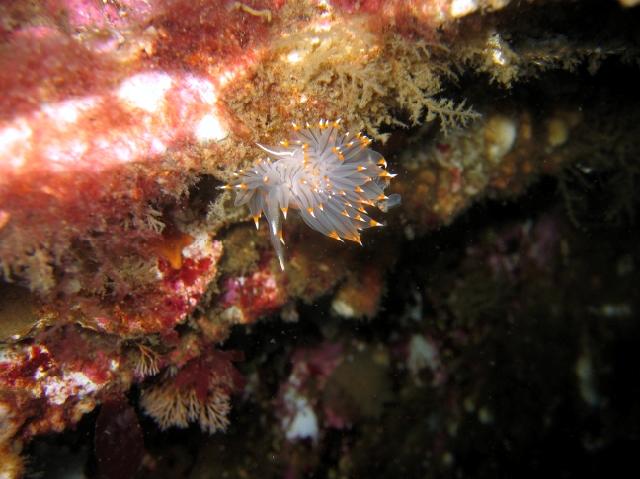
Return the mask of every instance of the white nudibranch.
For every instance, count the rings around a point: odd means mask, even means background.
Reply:
[[[359,231],[382,224],[369,217],[365,208],[369,206],[375,206],[384,211],[400,202],[399,195],[385,196],[384,190],[395,175],[388,172],[385,159],[378,153],[368,148],[372,140],[358,133],[354,135],[341,132],[340,121],[331,122],[321,120],[315,125],[303,128],[293,124],[292,137],[276,146],[257,145],[268,155],[248,171],[239,170],[233,182],[220,188],[236,191],[235,206],[248,204],[257,229],[263,212],[268,223],[270,236],[282,269],[284,270],[283,240],[279,213],[286,219],[289,208],[296,209],[308,226],[336,240],[350,240],[361,244]]]

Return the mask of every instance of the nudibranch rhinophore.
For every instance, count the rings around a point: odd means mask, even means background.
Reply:
[[[263,212],[269,225],[270,236],[282,269],[284,270],[283,240],[280,222],[280,212],[286,220],[288,208],[297,209],[304,222],[311,228],[339,241],[350,240],[361,244],[359,231],[383,224],[369,217],[365,208],[369,206],[375,206],[384,211],[401,201],[399,195],[385,196],[384,191],[394,176],[386,170],[387,164],[382,155],[368,148],[372,140],[359,133],[353,135],[348,132],[342,133],[339,120],[332,122],[321,120],[315,125],[308,125],[304,128],[294,124],[291,138],[282,142],[276,147],[257,145],[268,154],[248,171],[240,170],[231,183],[221,188],[236,191],[235,206],[248,204],[257,228]]]

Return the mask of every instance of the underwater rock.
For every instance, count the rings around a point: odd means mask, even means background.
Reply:
[[[225,430],[233,392],[240,389],[234,374],[217,370],[221,361],[213,361],[220,342],[228,340],[234,326],[249,329],[286,306],[284,316],[305,323],[307,309],[333,294],[328,306],[339,318],[376,318],[384,311],[386,278],[406,244],[451,223],[472,205],[488,198],[516,198],[543,175],[559,175],[568,204],[576,204],[563,173],[578,164],[581,176],[592,167],[583,160],[597,150],[600,165],[613,158],[631,172],[633,118],[582,91],[585,75],[596,75],[605,61],[626,67],[638,59],[637,8],[628,0],[601,6],[507,0],[158,0],[5,2],[0,6],[0,473],[17,478],[23,469],[19,451],[36,435],[67,430],[108,396],[122,394],[152,376],[142,387],[142,406],[163,428],[195,422],[208,432]],[[249,231],[250,213],[232,206],[230,194],[216,187],[233,181],[233,172],[257,164],[264,156],[257,143],[272,145],[287,135],[291,122],[303,125],[340,117],[348,130],[363,131],[373,139],[398,177],[388,192],[402,196],[402,206],[387,212],[388,224],[363,238],[363,245],[345,245],[313,236],[293,220],[287,235],[287,271],[281,272],[266,231]],[[521,272],[506,252],[514,240],[532,244],[517,253],[536,272],[551,263],[557,247],[558,225],[551,220],[520,228],[496,242],[495,251],[468,251],[486,258],[496,275],[517,282],[532,271]],[[337,407],[319,412],[315,397],[288,402],[336,425],[378,416],[379,407],[355,412],[363,399],[347,390],[355,370],[344,365],[327,402]],[[475,282],[454,281],[444,300],[452,314],[478,318]],[[423,367],[424,343],[413,339],[412,374],[416,378],[440,368]],[[381,405],[387,399],[386,366],[373,366],[356,353],[358,365],[382,371],[375,379]],[[309,426],[306,437],[321,437],[323,424],[317,417],[315,435],[310,414],[302,415],[299,424]],[[607,27],[595,26],[586,19],[608,17]],[[393,339],[432,338],[421,331]],[[621,200],[617,211],[630,211]]]

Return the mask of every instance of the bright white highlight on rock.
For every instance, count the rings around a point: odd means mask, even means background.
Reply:
[[[151,141],[150,148],[150,152],[153,154],[161,154],[165,152],[167,148],[167,147],[162,141],[157,138],[153,138]]]
[[[75,165],[82,157],[89,147],[84,141],[72,139],[65,142],[58,142],[48,145],[44,150],[45,155],[49,162],[51,172],[52,171],[66,171],[70,165]]]
[[[487,156],[490,161],[495,164],[499,163],[506,154],[510,152],[514,145],[517,137],[517,123],[512,119],[502,115],[494,115],[487,120],[485,135]]]
[[[293,416],[285,418],[283,422],[286,437],[289,441],[300,439],[310,439],[314,441],[318,440],[319,429],[317,416],[306,398],[293,391],[288,391],[284,398],[286,407],[293,412]]]
[[[228,70],[224,72],[218,77],[219,86],[223,87],[228,83],[233,79],[235,78],[236,74],[233,70]]]
[[[202,102],[212,105],[217,101],[217,96],[213,85],[210,81],[195,77],[189,77],[187,80],[187,85],[192,89],[198,93]]]
[[[438,349],[434,343],[423,336],[416,334],[411,337],[409,344],[409,356],[407,360],[407,366],[411,373],[416,377],[418,376],[421,370],[427,367],[434,373],[440,368],[440,361]]]
[[[495,48],[492,52],[492,58],[494,63],[498,65],[503,66],[507,64],[507,61],[502,51]]]
[[[25,162],[25,159],[23,155],[16,154],[15,150],[13,149],[21,146],[32,137],[32,130],[25,121],[19,120],[15,125],[0,130],[0,157],[8,158],[11,168],[19,168],[23,166]]]
[[[302,59],[302,58],[301,54],[297,51],[292,51],[286,57],[288,62],[292,64],[299,63]]]
[[[120,163],[127,163],[136,159],[139,154],[138,147],[135,142],[132,141],[125,137],[124,137],[119,140],[115,140],[110,146],[111,152]]]
[[[64,373],[62,377],[52,376],[45,378],[43,388],[48,401],[53,404],[60,405],[65,403],[69,396],[77,396],[81,397],[93,393],[98,390],[98,385],[92,381],[84,374],[80,372],[71,372],[69,373]]]
[[[166,93],[172,87],[172,79],[165,73],[150,72],[135,75],[123,81],[119,88],[118,93],[119,98],[124,102],[129,104],[134,107],[153,113],[160,109],[165,98]]]
[[[214,141],[220,141],[227,137],[228,133],[214,114],[205,114],[202,118],[196,125],[195,132],[196,139],[201,142]]]
[[[348,303],[341,299],[335,299],[332,303],[332,308],[335,313],[344,318],[355,318],[356,312],[352,305],[348,304]]]
[[[450,7],[450,14],[455,18],[463,17],[473,12],[478,9],[478,4],[476,0],[453,0]]]
[[[89,98],[74,99],[57,103],[45,104],[42,108],[42,112],[59,125],[76,123],[80,114],[95,106],[96,102],[96,99],[92,97],[87,97]]]

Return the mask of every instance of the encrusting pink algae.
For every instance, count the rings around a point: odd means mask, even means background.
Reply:
[[[553,426],[557,411],[547,403],[600,416],[605,431],[618,431],[603,385],[615,369],[608,355],[625,323],[632,338],[635,303],[625,285],[635,284],[637,251],[616,234],[612,256],[583,262],[583,229],[631,224],[637,210],[637,76],[636,2],[512,2],[508,0],[155,0],[9,2],[0,7],[0,477],[19,478],[37,471],[41,436],[89,427],[98,476],[174,474],[158,444],[175,432],[206,435],[188,468],[194,473],[225,467],[243,477],[303,477],[320,466],[331,477],[393,476],[402,460],[405,475],[470,475],[462,460],[471,446],[459,438],[485,435],[522,453],[530,446],[513,428],[516,402]],[[561,385],[546,357],[563,371],[564,387],[575,380],[580,407],[545,385]],[[542,406],[499,380],[498,376],[539,389]],[[502,203],[515,202],[527,191],[533,196],[519,216]],[[578,436],[591,444],[616,444],[614,434],[589,435]],[[500,224],[490,224],[477,210],[497,206]],[[532,318],[544,324],[568,346],[558,349]],[[559,299],[557,284],[590,300]],[[637,430],[620,426],[619,438],[637,437]],[[128,451],[118,459],[108,452],[118,444]],[[513,389],[515,400],[502,403],[501,391]],[[538,360],[546,380],[531,373]],[[609,344],[592,335],[605,328]],[[607,19],[596,29],[587,18]],[[611,76],[624,80],[607,89]]]

